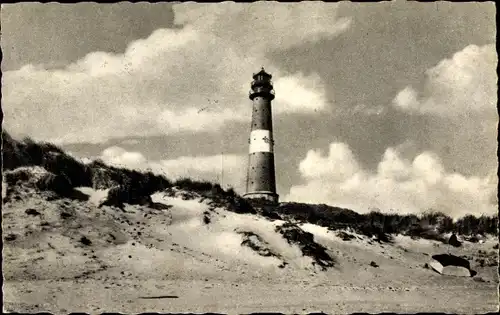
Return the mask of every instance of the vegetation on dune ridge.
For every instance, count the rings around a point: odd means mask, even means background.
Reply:
[[[105,205],[112,205],[120,207],[125,203],[132,204],[145,204],[152,203],[150,195],[156,192],[163,191],[168,188],[176,187],[186,191],[197,193],[203,197],[211,198],[215,205],[224,206],[235,212],[256,213],[249,203],[235,192],[232,188],[225,190],[218,184],[202,181],[198,181],[187,178],[180,179],[173,182],[162,175],[157,175],[151,172],[141,172],[125,168],[110,166],[99,160],[86,164],[69,155],[56,145],[45,142],[36,142],[28,138],[18,141],[12,138],[7,132],[3,131],[3,164],[4,170],[17,170],[5,174],[5,182],[12,184],[19,182],[27,182],[31,180],[29,172],[18,168],[38,166],[51,173],[35,182],[33,186],[43,190],[48,190],[65,197],[72,195],[69,190],[78,187],[92,187],[96,189],[110,189]]]
[[[55,145],[47,142],[35,142],[28,138],[18,141],[12,138],[7,132],[3,131],[3,170],[17,170],[5,174],[6,183],[26,182],[30,180],[30,174],[18,168],[28,166],[39,166],[51,173],[35,182],[35,187],[68,197],[72,196],[71,189],[84,186],[99,189],[111,189],[105,204],[119,206],[125,204],[152,204],[151,194],[174,187],[200,195],[201,197],[210,198],[212,206],[223,206],[234,212],[243,213],[257,213],[253,206],[232,189],[225,190],[218,184],[186,178],[172,181],[162,175],[110,166],[99,160],[86,164],[77,160]],[[379,241],[388,242],[391,234],[402,234],[429,239],[444,240],[442,234],[452,232],[463,235],[488,234],[498,235],[498,216],[478,216],[468,215],[454,222],[451,217],[439,212],[427,212],[419,216],[413,215],[386,214],[378,211],[373,211],[367,214],[360,214],[352,210],[329,206],[289,202],[280,204],[273,212],[274,218],[290,219],[301,222],[306,222],[326,227],[332,230],[345,229],[349,228],[360,234],[376,237]],[[266,215],[265,211],[260,213]]]
[[[360,214],[352,210],[320,204],[320,205],[289,202],[278,205],[277,211],[281,216],[293,219],[300,222],[306,222],[329,228],[331,230],[337,230],[349,228],[358,233],[375,237],[381,241],[390,241],[389,235],[399,234],[442,241],[447,241],[442,234],[449,233],[455,233],[461,235],[498,235],[498,217],[482,215],[478,218],[473,215],[467,215],[455,221],[445,213],[427,211],[420,215],[410,214],[406,215],[394,214],[386,214],[379,211],[372,211],[366,214]],[[472,237],[471,241],[478,241]]]

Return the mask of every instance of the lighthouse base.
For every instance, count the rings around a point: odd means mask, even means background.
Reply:
[[[253,192],[247,193],[243,195],[243,198],[247,199],[253,205],[278,205],[279,201],[279,195],[275,193],[271,192],[263,191],[259,191],[257,192]]]

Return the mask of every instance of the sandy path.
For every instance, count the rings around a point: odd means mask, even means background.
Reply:
[[[71,281],[5,282],[4,287],[4,308],[7,312],[11,309],[23,312],[36,312],[47,311],[55,314],[73,311],[92,313],[107,311],[134,313],[151,311],[162,312],[222,312],[227,313],[270,312],[301,313],[322,311],[328,313],[375,312],[417,312],[478,313],[493,312],[498,310],[497,296],[494,284],[482,284],[481,288],[472,288],[475,284],[464,286],[445,286],[408,287],[402,290],[386,287],[360,287],[325,285],[306,285],[298,283],[283,283],[249,282],[237,284],[233,282],[193,281],[178,280],[174,281],[111,281],[101,282],[93,280]],[[157,297],[159,296],[174,296],[178,298],[144,299],[140,297]]]

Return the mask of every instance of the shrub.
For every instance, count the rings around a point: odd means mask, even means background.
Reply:
[[[24,145],[18,141],[14,140],[6,131],[2,130],[2,148],[3,170],[11,170],[22,166],[26,166],[30,165],[29,161],[29,157],[26,153],[24,149]]]
[[[245,199],[239,196],[231,197],[231,195],[229,195],[230,198],[229,205],[228,209],[236,213],[246,213],[253,214],[257,213],[256,211],[250,203]]]
[[[312,258],[314,262],[312,263],[318,265],[324,270],[329,267],[333,267],[336,261],[326,252],[326,248],[319,244],[314,241],[314,237],[312,233],[304,231],[298,226],[295,223],[287,222],[277,227],[276,226],[275,231],[279,233],[286,239],[288,243],[297,245],[300,249],[303,255],[303,256],[307,256]]]
[[[125,203],[133,205],[150,205],[153,203],[150,194],[144,192],[131,185],[124,185],[115,187],[109,190],[108,195],[101,205],[114,206],[121,208],[123,208]]]
[[[92,185],[92,177],[90,169],[82,163],[76,160],[72,157],[64,153],[50,151],[43,155],[42,159],[41,164],[46,170],[55,174],[63,175],[69,179],[73,187],[79,187],[84,186],[88,187]]]
[[[237,197],[238,195],[234,190],[232,187],[230,188],[226,191],[226,196],[231,197]]]
[[[25,144],[24,151],[28,155],[29,161],[28,163],[31,165],[41,165],[43,159],[44,153],[43,149],[39,144],[35,143],[30,137],[23,139],[23,143]]]
[[[182,189],[188,190],[196,192],[206,192],[211,191],[214,185],[214,184],[211,183],[207,181],[196,181],[189,178],[182,178],[180,179],[175,181],[174,185]]]
[[[90,173],[86,166],[65,153],[62,149],[53,144],[45,142],[38,143],[34,141],[29,137],[25,138],[21,142],[13,139],[7,132],[3,131],[3,157],[4,169],[13,169],[24,166],[39,166],[43,167],[48,171],[58,175],[63,175],[67,177],[74,187],[79,186],[89,186],[91,181]]]
[[[7,172],[4,173],[4,178],[5,182],[9,185],[14,185],[19,182],[28,182],[31,177],[31,175],[29,171],[25,169],[18,169],[18,170]]]
[[[362,218],[362,215],[348,209],[333,207],[322,204],[318,205],[291,202],[289,203],[282,203],[274,210],[279,214],[291,217],[301,222],[308,222],[313,224],[317,224],[330,227],[332,229],[336,229],[354,225]]]
[[[37,188],[41,190],[54,192],[60,196],[70,196],[73,190],[70,180],[66,176],[62,175],[57,175],[52,173],[48,173],[41,177],[36,183]]]
[[[110,167],[107,169],[100,167],[93,170],[94,176],[93,178],[94,186],[101,186],[98,188],[108,188],[114,185],[109,192],[107,200],[102,204],[107,205],[112,205],[122,207],[124,203],[133,204],[148,205],[152,204],[151,194],[165,189],[171,186],[171,183],[163,176],[154,175],[152,172],[142,173],[132,170]]]
[[[498,217],[493,216],[489,217],[483,215],[478,218],[472,215],[466,215],[455,222],[455,227],[459,234],[465,235],[478,234],[492,234],[496,235],[498,232],[497,227],[498,221]]]

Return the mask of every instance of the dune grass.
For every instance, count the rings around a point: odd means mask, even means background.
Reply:
[[[420,215],[408,214],[409,215],[391,214],[386,214],[379,211],[372,211],[366,214],[359,214],[352,210],[330,206],[322,204],[320,205],[297,203],[283,203],[275,210],[281,215],[302,222],[306,222],[326,227],[332,230],[336,230],[350,228],[361,234],[369,236],[374,236],[382,240],[389,235],[399,234],[442,241],[446,241],[443,234],[450,233],[455,233],[461,235],[498,235],[498,217],[494,216],[487,216],[483,215],[478,218],[473,215],[468,215],[458,219],[454,222],[452,218],[444,213],[427,211]]]
[[[242,213],[257,213],[251,204],[232,189],[224,190],[219,184],[187,178],[183,178],[173,181],[162,175],[110,166],[99,160],[84,164],[66,153],[58,146],[45,142],[36,142],[28,138],[18,141],[12,138],[7,132],[3,131],[3,170],[12,170],[25,166],[40,166],[56,176],[52,179],[74,188],[83,186],[104,189],[113,189],[113,195],[118,203],[144,203],[144,197],[175,186],[186,191],[194,192],[211,199],[217,206],[225,206],[231,211]],[[379,211],[373,211],[367,214],[360,214],[352,210],[320,204],[320,205],[289,202],[282,203],[273,210],[282,218],[320,225],[335,230],[350,228],[363,235],[373,236],[382,241],[390,241],[390,235],[401,234],[444,241],[442,234],[453,232],[463,235],[486,234],[498,235],[498,216],[481,216],[467,215],[455,221],[450,217],[440,212],[426,212],[418,216],[414,215],[386,214]],[[29,176],[25,171],[6,174],[5,180],[10,183],[27,180]],[[40,187],[50,186],[48,182]]]

